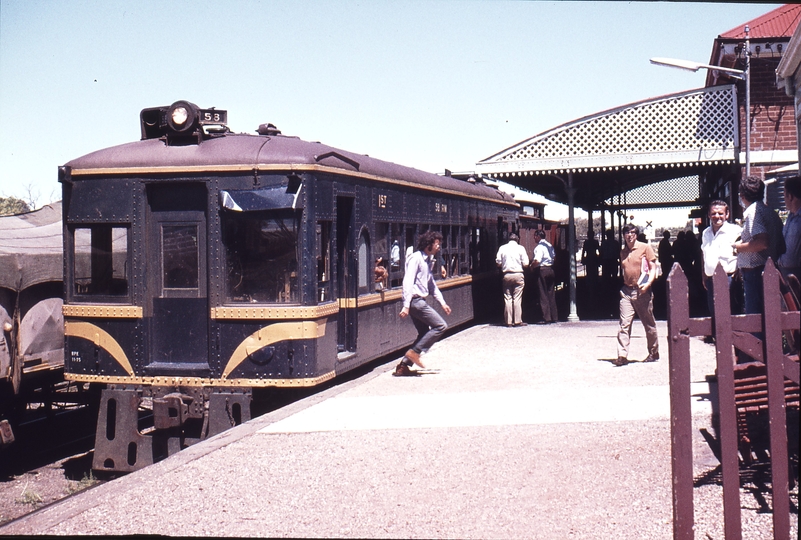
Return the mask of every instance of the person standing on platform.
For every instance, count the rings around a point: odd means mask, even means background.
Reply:
[[[594,285],[596,282],[598,277],[599,259],[599,244],[593,233],[589,233],[583,245],[582,252],[581,261],[585,268],[585,275],[589,284]]]
[[[529,259],[525,248],[519,244],[519,236],[513,232],[509,237],[509,241],[499,248],[496,257],[496,264],[501,270],[503,275],[502,281],[504,300],[504,318],[507,327],[518,326],[526,326],[522,321],[522,300],[524,285],[524,270],[529,264]]]
[[[662,277],[667,278],[672,267],[674,261],[673,248],[670,241],[671,234],[667,230],[663,232],[663,238],[658,245],[658,258],[662,271]]]
[[[606,236],[600,247],[602,271],[602,277],[607,283],[618,276],[620,248],[620,243],[614,238],[614,232],[610,229],[606,231]]]
[[[801,177],[797,176],[785,180],[784,187],[784,196],[785,206],[788,211],[788,215],[784,224],[783,233],[786,249],[785,253],[778,260],[779,269],[786,278],[792,274],[801,280]]]
[[[447,328],[446,322],[425,299],[431,294],[437,299],[446,315],[451,315],[451,308],[447,305],[441,292],[437,286],[432,273],[437,252],[441,249],[442,234],[435,231],[428,231],[419,237],[417,251],[413,252],[407,261],[403,282],[403,307],[400,313],[402,319],[410,315],[419,335],[412,347],[405,354],[401,362],[397,365],[393,375],[398,376],[407,376],[416,374],[409,367],[414,364],[421,368],[425,367],[419,356],[427,350],[440,338]]]
[[[555,253],[553,246],[545,239],[545,232],[540,229],[534,232],[539,241],[533,251],[531,267],[535,269],[537,277],[539,297],[539,302],[543,319],[540,324],[550,324],[558,321],[558,315],[555,297],[554,287],[555,283],[555,274],[553,268]]]
[[[701,248],[703,255],[704,278],[702,282],[707,294],[707,302],[710,314],[714,314],[713,293],[713,281],[712,277],[719,263],[728,276],[729,292],[731,288],[732,277],[737,267],[737,257],[734,253],[734,246],[742,231],[741,227],[728,221],[730,214],[728,204],[722,200],[714,200],[709,205],[708,214],[710,226],[703,230]]]
[[[656,256],[649,244],[636,241],[640,230],[636,225],[628,224],[623,229],[625,245],[620,254],[621,265],[623,272],[623,285],[620,291],[620,325],[618,335],[618,357],[613,363],[618,367],[629,363],[628,356],[632,324],[635,314],[639,317],[644,327],[647,341],[648,355],[642,362],[653,362],[659,360],[658,339],[655,319],[653,313],[653,300],[652,285],[657,275]]]
[[[782,225],[777,213],[762,203],[765,187],[763,181],[759,178],[751,176],[742,179],[739,185],[740,203],[744,209],[741,241],[734,244],[737,256],[737,266],[743,280],[745,314],[762,313],[764,308],[762,274],[768,257],[773,257],[775,262],[785,251],[784,240],[781,230]]]

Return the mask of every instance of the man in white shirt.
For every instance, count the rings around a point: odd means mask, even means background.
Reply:
[[[537,274],[539,293],[539,301],[543,319],[541,324],[550,324],[558,321],[558,315],[554,289],[555,281],[555,275],[553,269],[553,264],[555,256],[554,248],[545,238],[545,232],[540,229],[534,232],[539,241],[533,252],[531,266],[536,269],[535,273]]]
[[[418,338],[395,369],[393,376],[407,376],[416,374],[409,368],[413,363],[424,369],[419,355],[427,350],[440,338],[447,328],[446,322],[425,300],[431,294],[437,299],[446,315],[450,315],[451,309],[447,304],[433,277],[432,271],[435,261],[435,257],[441,246],[442,235],[435,231],[428,231],[421,235],[418,241],[418,250],[412,253],[407,259],[403,283],[403,307],[400,313],[402,319],[410,315],[418,333]]]
[[[526,326],[522,321],[522,298],[524,286],[524,270],[529,264],[529,259],[525,248],[519,244],[518,234],[510,233],[508,242],[499,248],[496,257],[496,264],[501,270],[503,274],[502,282],[505,306],[504,311],[505,322],[507,327],[518,326]]]
[[[729,290],[731,285],[732,276],[737,268],[737,256],[734,252],[734,246],[743,231],[741,227],[728,221],[730,214],[728,204],[722,200],[715,200],[710,203],[708,213],[710,226],[703,231],[702,236],[701,248],[703,253],[704,267],[704,274],[703,285],[707,292],[707,300],[710,314],[713,314],[713,282],[712,277],[719,263],[728,276]]]

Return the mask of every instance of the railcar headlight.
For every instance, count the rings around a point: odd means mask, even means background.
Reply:
[[[199,108],[195,105],[186,101],[178,101],[170,106],[167,111],[167,123],[170,129],[179,134],[191,132],[197,125],[199,118]]]
[[[189,118],[189,114],[185,107],[181,106],[176,108],[172,110],[171,115],[171,119],[173,124],[177,126],[183,126]]]

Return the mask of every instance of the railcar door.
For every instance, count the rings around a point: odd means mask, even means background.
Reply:
[[[357,293],[357,271],[354,232],[354,199],[349,197],[337,197],[337,282],[339,305],[338,330],[338,353],[341,360],[350,356],[356,349],[357,315],[356,303]]]
[[[209,372],[207,275],[206,242],[206,190],[204,184],[166,184],[148,186],[148,245],[146,303],[149,308],[149,360],[146,370],[153,375],[169,375],[208,376]]]

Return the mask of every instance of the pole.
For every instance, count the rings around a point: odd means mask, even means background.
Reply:
[[[746,64],[744,77],[745,81],[746,91],[745,119],[746,123],[745,158],[746,166],[746,177],[750,176],[750,146],[751,132],[750,109],[750,42],[749,35],[750,29],[747,24],[744,29],[745,33],[745,44]]]
[[[576,284],[577,280],[576,259],[576,243],[574,213],[574,201],[575,189],[573,186],[573,172],[568,172],[567,188],[569,212],[568,223],[568,242],[570,271],[569,286],[570,309],[568,317],[568,322],[574,322],[579,321],[576,306]]]

